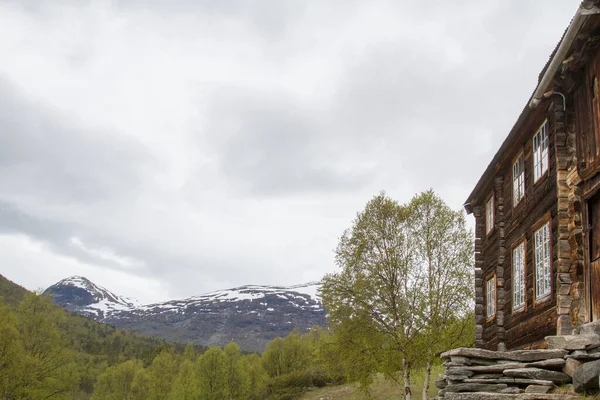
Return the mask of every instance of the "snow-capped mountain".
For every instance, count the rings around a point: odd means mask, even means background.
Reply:
[[[164,338],[168,340],[221,346],[233,340],[246,351],[262,351],[267,343],[275,337],[286,335],[295,328],[305,331],[316,325],[325,325],[325,313],[318,294],[320,283],[316,282],[286,287],[250,285],[224,290],[217,291],[184,299],[146,305],[141,305],[130,299],[116,295],[82,277],[72,277],[63,280],[45,290],[51,294],[55,302],[67,309],[120,328]]]
[[[141,305],[136,300],[117,295],[81,276],[73,276],[60,281],[46,289],[43,293],[50,293],[55,302],[67,309],[97,320],[101,320],[116,312],[125,311],[130,311]]]

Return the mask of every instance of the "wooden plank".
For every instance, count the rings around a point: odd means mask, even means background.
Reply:
[[[590,260],[593,262],[600,259],[600,196],[596,196],[590,200],[589,204],[590,216],[589,214],[590,224],[590,234],[591,238],[590,247],[591,252],[590,255]]]
[[[591,284],[590,286],[592,291],[591,296],[591,305],[592,319],[593,321],[600,320],[600,270],[600,260],[595,260],[597,261],[592,262],[590,266],[591,270],[590,271]]]

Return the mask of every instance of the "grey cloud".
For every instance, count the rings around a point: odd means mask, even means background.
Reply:
[[[234,191],[241,191],[258,196],[284,195],[321,192],[332,193],[359,189],[367,184],[375,171],[358,168],[351,172],[335,164],[344,151],[344,143],[331,143],[334,132],[329,131],[322,112],[284,93],[253,91],[238,87],[219,89],[211,100],[213,105],[209,110],[206,131],[211,137],[207,140],[218,155],[219,171],[223,179],[229,182]]]
[[[85,203],[105,201],[130,196],[138,189],[143,176],[156,162],[139,143],[106,130],[95,130],[75,122],[77,118],[38,102],[25,99],[18,89],[0,76],[0,185],[3,189],[0,200],[9,194],[21,197],[31,197],[47,203]]]
[[[478,3],[478,15],[468,22],[461,13],[441,7],[447,24],[447,37],[440,37],[441,44],[446,39],[455,39],[460,45],[466,58],[454,65],[445,61],[443,52],[420,46],[422,39],[417,36],[403,37],[371,46],[366,52],[349,64],[336,94],[334,116],[343,125],[347,148],[351,139],[364,148],[372,147],[372,157],[376,157],[383,169],[402,168],[410,173],[410,180],[426,182],[430,186],[438,188],[448,184],[467,187],[473,184],[516,119],[535,85],[537,75],[555,44],[537,41],[535,46],[523,46],[523,38],[532,34],[527,23],[536,7],[531,1],[520,8],[514,1],[496,5]],[[515,21],[515,27],[506,32],[506,21]],[[440,161],[444,163],[444,171],[439,170]],[[372,142],[382,142],[378,149]],[[491,37],[499,43],[489,43]],[[556,43],[561,36],[557,31]],[[488,145],[490,149],[477,148]],[[507,36],[510,40],[498,40]]]
[[[256,2],[249,0],[223,0],[219,1],[203,0],[176,0],[172,1],[164,0],[120,0],[115,4],[122,10],[138,12],[141,8],[167,16],[178,15],[195,16],[199,18],[199,23],[207,22],[204,18],[231,20],[249,25],[254,31],[262,36],[271,40],[280,40],[291,24],[295,23],[302,14],[307,6],[307,2],[303,0],[299,1],[282,1],[272,0]]]
[[[216,271],[235,271],[235,278],[252,281],[259,266],[247,267],[252,258],[244,255],[221,257],[215,254],[181,254],[157,244],[162,236],[153,215],[147,212],[136,221],[149,231],[156,231],[152,238],[143,240],[130,234],[128,214],[134,214],[139,195],[143,192],[146,175],[158,172],[157,162],[140,143],[106,130],[91,129],[83,124],[74,122],[76,117],[25,98],[18,89],[3,79],[0,83],[0,216],[0,234],[25,234],[47,245],[51,251],[89,264],[140,275],[149,275],[158,279],[175,292],[192,294],[210,290],[212,281],[227,282],[227,278],[213,276]],[[92,248],[107,248],[119,255],[142,261],[145,267],[130,271],[117,263],[93,255],[71,244],[74,236]],[[57,213],[47,211],[48,207],[61,210]],[[103,226],[104,221],[110,222],[110,226]]]
[[[151,276],[159,279],[164,286],[171,289],[175,293],[197,294],[210,290],[210,280],[216,278],[212,275],[217,271],[236,271],[235,278],[248,282],[252,282],[256,269],[246,268],[241,259],[235,261],[219,259],[209,256],[191,258],[176,254],[142,243],[136,243],[135,239],[127,241],[115,235],[106,235],[89,225],[33,216],[13,205],[0,201],[0,234],[25,234],[44,244],[53,252],[88,264],[141,276]],[[146,264],[141,268],[131,269],[106,259],[97,257],[71,244],[72,237],[80,239],[91,248],[108,247],[120,255],[133,258]],[[8,268],[18,268],[18,266],[4,266]]]
[[[95,130],[75,122],[76,118],[37,102],[26,100],[16,87],[4,79],[0,79],[0,200],[0,232],[11,233],[23,233],[43,242],[55,251],[81,260],[116,268],[120,266],[91,256],[68,244],[73,236],[105,245],[109,242],[101,238],[94,240],[99,233],[94,227],[96,220],[85,221],[80,218],[113,218],[108,214],[104,215],[98,212],[110,212],[110,207],[93,208],[97,204],[113,204],[113,208],[135,201],[135,197],[142,186],[144,174],[156,169],[156,160],[148,154],[142,145],[121,135],[116,135],[106,130]],[[56,216],[49,210],[61,209]],[[74,215],[70,217],[69,208]]]
[[[77,259],[78,261],[99,265],[117,270],[122,270],[123,268],[117,264],[108,260],[96,257],[74,246],[70,245],[72,238],[88,238],[93,235],[93,231],[87,226],[62,220],[54,220],[47,218],[39,217],[29,214],[15,205],[0,201],[0,233],[5,234],[24,234],[37,240],[43,243],[56,253]]]

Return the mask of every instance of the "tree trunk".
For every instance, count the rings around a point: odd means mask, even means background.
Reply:
[[[402,360],[403,368],[404,388],[405,400],[412,400],[411,385],[411,372],[410,370],[411,366],[410,362],[408,362],[404,359]]]
[[[423,388],[422,393],[422,400],[428,400],[428,391],[430,380],[432,365],[432,361],[431,357],[428,357],[426,368],[426,374],[424,380]]]

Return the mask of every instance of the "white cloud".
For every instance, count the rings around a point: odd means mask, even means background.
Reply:
[[[95,248],[85,244],[80,238],[73,237],[69,240],[69,244],[81,250],[98,259],[113,262],[127,269],[136,269],[145,266],[144,262],[133,258],[119,255],[112,249],[105,247]]]

